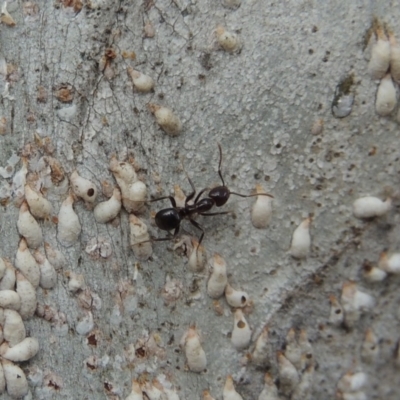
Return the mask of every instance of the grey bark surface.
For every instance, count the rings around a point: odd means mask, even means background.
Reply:
[[[382,250],[400,251],[397,202],[386,217],[365,222],[353,218],[351,205],[359,197],[396,195],[399,179],[399,127],[394,117],[380,118],[374,108],[377,83],[369,77],[363,39],[375,15],[400,34],[397,22],[400,16],[394,2],[243,1],[238,9],[225,8],[220,1],[125,1],[97,0],[83,2],[83,8],[77,12],[63,2],[36,1],[37,13],[24,13],[27,2],[11,1],[6,5],[17,26],[1,25],[1,54],[17,71],[1,79],[9,88],[0,105],[0,114],[7,119],[7,132],[0,136],[0,166],[37,136],[50,137],[55,147],[54,154],[68,175],[75,169],[101,189],[103,180],[116,185],[108,166],[113,153],[121,160],[132,156],[152,198],[173,194],[173,186],[178,183],[187,194],[190,190],[184,169],[199,189],[218,184],[218,141],[223,149],[222,173],[231,191],[250,194],[258,182],[274,196],[272,221],[267,229],[254,229],[249,215],[254,199],[231,198],[225,208],[234,214],[197,219],[206,231],[204,242],[209,257],[218,252],[226,259],[230,283],[250,294],[255,307],[247,316],[255,340],[265,325],[269,325],[269,370],[274,379],[279,378],[275,352],[283,348],[289,328],[307,329],[316,365],[311,399],[334,399],[339,378],[349,371],[364,371],[369,377],[365,392],[368,399],[399,399],[400,391],[394,357],[399,336],[399,277],[393,276],[374,284],[364,281],[361,270],[365,259],[375,264]],[[35,386],[30,383],[30,399],[125,399],[130,392],[131,380],[143,376],[169,381],[183,399],[200,399],[205,388],[220,400],[226,376],[233,375],[237,391],[246,399],[258,399],[267,367],[256,367],[243,351],[237,351],[230,342],[234,314],[222,298],[223,315],[216,315],[214,302],[206,294],[207,271],[196,275],[187,270],[187,257],[173,249],[173,242],[154,242],[152,259],[138,263],[130,249],[128,214],[122,210],[118,223],[98,225],[82,201],[74,204],[82,226],[79,243],[65,249],[56,240],[57,224],[41,222],[45,241],[62,252],[68,262],[59,272],[55,289],[37,291],[39,303],[66,313],[66,324],[55,324],[36,316],[24,323],[30,335],[39,339],[40,350],[36,357],[21,365],[29,379],[36,367],[48,377]],[[374,296],[377,305],[350,329],[329,327],[330,294],[340,298],[343,281],[356,280],[359,289]],[[179,345],[182,335],[194,322],[201,333],[208,364],[206,372],[199,374],[185,370],[185,357]],[[11,202],[0,208],[1,256],[14,260],[19,240],[16,224],[19,210]],[[354,74],[355,99],[351,115],[342,119],[333,118],[331,106],[337,84],[348,75]],[[312,250],[307,260],[295,261],[288,253],[292,231],[311,214]],[[147,107],[148,103],[166,105],[179,116],[184,126],[180,135],[173,138],[161,130]],[[101,299],[85,309],[68,287],[67,270],[84,275],[87,288]],[[219,25],[238,34],[242,47],[238,53],[227,53],[216,46],[215,30]],[[360,351],[367,328],[372,328],[380,341],[380,357],[370,364],[362,361]],[[126,70],[130,66],[153,77],[156,83],[154,93],[142,94],[134,90]],[[154,334],[159,346],[157,354],[128,356],[129,346]],[[168,277],[182,282],[182,296],[173,304],[166,304],[161,293]],[[142,217],[155,237],[166,236],[152,224],[151,212],[170,206],[167,201],[150,203]],[[108,259],[86,251],[90,239],[110,242],[113,254]],[[91,309],[94,328],[83,336],[75,328]],[[56,92],[63,84],[72,87],[73,99],[65,104],[57,99]],[[128,304],[123,304],[119,289],[124,281],[134,288]],[[48,191],[56,215],[66,195]],[[106,71],[99,69],[99,64],[109,48],[116,52]],[[311,135],[311,125],[321,117],[325,126],[321,135]],[[144,37],[143,28],[149,20],[156,30],[153,38]],[[185,221],[182,228],[197,238],[200,233]],[[38,87],[47,91],[47,101],[38,101]]]

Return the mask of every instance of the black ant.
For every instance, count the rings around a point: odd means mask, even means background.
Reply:
[[[222,155],[222,148],[218,142],[220,157],[218,169],[218,173],[223,185],[211,189],[208,193],[208,197],[200,198],[209,188],[202,189],[194,200],[193,204],[189,204],[196,194],[194,184],[187,175],[192,191],[186,198],[184,207],[177,207],[175,199],[171,196],[167,196],[152,200],[151,202],[169,199],[171,203],[172,207],[158,211],[155,217],[155,222],[158,228],[167,231],[174,230],[173,238],[178,235],[181,223],[183,219],[188,219],[190,223],[202,232],[198,244],[200,245],[204,236],[204,229],[192,218],[196,215],[211,216],[227,214],[231,211],[209,213],[213,206],[220,207],[227,203],[230,195],[236,195],[242,197],[250,197],[262,195],[273,197],[271,194],[255,194],[245,195],[230,191],[225,184],[221,171]],[[171,238],[156,238],[155,241],[171,240]]]

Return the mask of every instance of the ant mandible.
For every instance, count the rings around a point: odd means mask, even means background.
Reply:
[[[209,188],[202,189],[195,198],[196,191],[192,181],[187,175],[192,191],[186,198],[184,207],[177,207],[175,200],[172,196],[166,196],[149,201],[153,202],[168,199],[170,200],[172,207],[158,211],[155,217],[155,222],[158,228],[166,231],[170,231],[174,230],[173,238],[177,236],[179,232],[181,223],[183,219],[188,219],[190,223],[202,232],[198,244],[200,245],[204,236],[204,230],[198,222],[192,218],[197,215],[212,216],[231,213],[229,211],[221,212],[208,212],[215,206],[220,207],[227,203],[230,195],[236,195],[242,197],[252,197],[262,195],[273,197],[272,195],[266,193],[245,195],[230,191],[225,184],[221,171],[222,157],[222,149],[220,144],[218,143],[220,157],[218,169],[218,173],[223,185],[211,189],[208,193],[208,197],[200,198]],[[171,238],[155,238],[154,241],[158,241],[171,240]],[[191,204],[188,203],[195,197],[194,202]]]

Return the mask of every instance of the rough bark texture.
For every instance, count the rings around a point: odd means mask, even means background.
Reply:
[[[274,196],[272,221],[266,230],[254,229],[249,214],[254,200],[232,196],[223,210],[233,210],[233,215],[197,218],[206,231],[204,243],[210,259],[215,251],[225,258],[231,285],[246,291],[255,303],[252,311],[245,314],[255,340],[265,325],[269,326],[269,353],[267,365],[257,366],[245,356],[251,348],[238,352],[230,342],[234,314],[222,298],[218,301],[223,314],[206,294],[207,271],[195,275],[187,270],[187,258],[169,242],[154,242],[152,259],[138,263],[129,246],[129,215],[122,210],[118,220],[104,226],[95,222],[92,211],[81,201],[74,204],[82,226],[79,242],[67,249],[57,243],[55,221],[41,222],[45,241],[63,253],[67,262],[59,268],[56,288],[37,291],[39,304],[64,313],[66,317],[34,317],[24,323],[30,335],[39,339],[40,353],[21,366],[30,380],[30,398],[123,399],[129,395],[132,379],[169,381],[183,399],[200,399],[205,388],[220,400],[226,376],[233,375],[237,391],[246,399],[257,399],[268,368],[273,379],[280,378],[275,353],[283,349],[289,328],[308,330],[316,368],[310,400],[334,398],[338,379],[349,371],[363,371],[370,377],[363,391],[369,399],[396,399],[400,398],[395,356],[399,333],[399,279],[395,275],[373,284],[363,280],[362,267],[366,260],[375,265],[382,250],[400,251],[397,199],[399,168],[399,129],[395,117],[382,118],[375,114],[374,104],[377,85],[367,73],[368,49],[364,51],[364,37],[376,15],[400,36],[398,8],[388,2],[359,1],[341,2],[243,0],[239,9],[225,7],[220,0],[66,1],[9,2],[6,7],[17,25],[1,25],[1,58],[9,66],[7,76],[1,75],[4,90],[0,113],[7,120],[4,134],[0,135],[0,165],[4,167],[13,153],[29,155],[33,167],[38,138],[50,137],[55,149],[53,154],[69,176],[75,168],[101,190],[104,181],[116,185],[108,166],[113,153],[121,160],[134,158],[138,173],[153,198],[169,195],[178,182],[187,194],[190,190],[181,162],[198,190],[218,184],[218,141],[223,149],[222,175],[232,192],[250,193],[258,182]],[[329,326],[330,294],[340,299],[343,282],[355,280],[359,289],[375,297],[376,307],[362,315],[352,328]],[[206,372],[199,374],[185,370],[185,356],[178,342],[194,322],[201,333],[208,364]],[[0,255],[14,261],[19,239],[17,228],[18,210],[11,200],[0,209],[1,239]],[[352,201],[364,195],[393,198],[394,206],[385,217],[364,222],[352,217]],[[292,231],[311,214],[312,249],[307,259],[296,262],[288,253]],[[181,135],[172,137],[161,130],[147,106],[150,102],[172,108],[183,124]],[[330,113],[336,87],[347,76],[355,96],[351,114],[340,120]],[[372,328],[379,340],[380,357],[368,363],[361,359],[361,348],[367,328]],[[150,93],[138,93],[126,71],[129,66],[154,78],[156,88]],[[219,25],[238,36],[241,49],[227,53],[218,44],[215,31]],[[141,216],[155,237],[166,236],[152,224],[152,212],[170,206],[167,200],[149,204]],[[168,276],[183,290],[176,302],[165,303],[162,292]],[[70,272],[84,275],[87,290],[73,293],[68,289]],[[47,195],[56,216],[66,194],[49,187]],[[109,243],[113,254],[106,259],[90,247],[92,239]],[[310,133],[316,120],[324,119],[323,132]],[[181,226],[197,238],[200,232],[185,221]],[[80,323],[91,311],[95,325]],[[1,178],[2,189],[13,180]],[[26,144],[36,142],[35,146],[27,150]],[[100,192],[99,201],[107,198]]]

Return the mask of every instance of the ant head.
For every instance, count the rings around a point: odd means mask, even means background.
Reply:
[[[216,207],[220,207],[227,203],[228,200],[230,196],[230,192],[228,188],[225,186],[218,186],[212,189],[211,189],[208,195],[210,198],[214,200]]]

